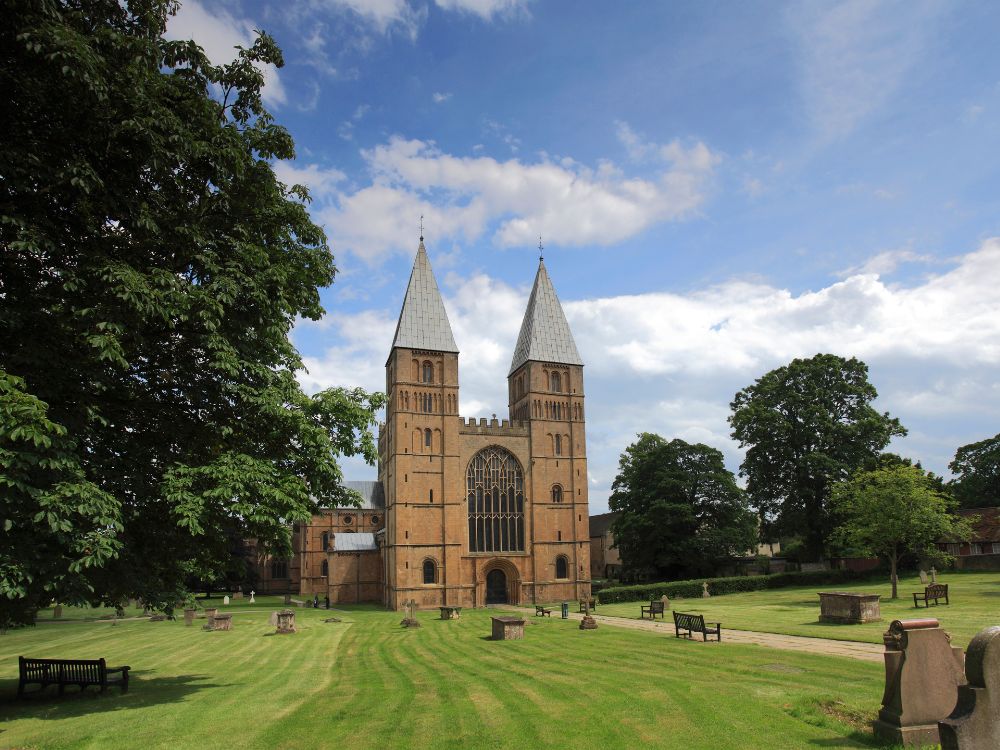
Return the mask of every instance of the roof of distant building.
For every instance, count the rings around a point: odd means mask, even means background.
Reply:
[[[421,238],[398,321],[392,347],[398,347],[449,352],[459,352],[450,324],[423,242]]]
[[[616,511],[602,514],[589,516],[590,537],[604,536],[610,529],[612,523],[618,514]]]
[[[510,369],[511,374],[528,360],[575,365],[583,365],[568,323],[543,261],[541,259],[521,327]]]
[[[1000,507],[985,507],[983,508],[961,509],[956,512],[963,517],[978,516],[980,520],[973,526],[972,542],[1000,542]]]
[[[374,533],[366,532],[339,532],[334,535],[334,552],[349,552],[372,551],[377,550]]]

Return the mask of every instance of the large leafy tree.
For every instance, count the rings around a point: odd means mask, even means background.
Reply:
[[[672,578],[711,574],[723,563],[752,549],[757,539],[756,519],[747,506],[745,494],[738,486],[732,473],[725,468],[721,452],[703,444],[691,444],[679,439],[667,441],[659,435],[644,433],[621,456],[609,507],[618,514],[612,525],[612,531],[626,569]]]
[[[878,396],[875,387],[869,382],[867,365],[855,358],[846,359],[832,354],[820,354],[808,359],[798,359],[768,373],[735,395],[729,420],[733,436],[747,452],[740,473],[746,477],[750,502],[760,515],[764,535],[801,536],[807,557],[818,560],[824,553],[832,525],[828,506],[832,485],[863,468],[875,468],[882,450],[894,436],[907,434],[897,419],[875,410],[870,403]]]
[[[336,270],[323,233],[308,217],[305,190],[278,182],[270,163],[295,156],[291,137],[261,105],[262,64],[282,65],[280,51],[265,33],[227,65],[213,66],[194,43],[163,40],[166,20],[177,4],[164,0],[13,0],[5,5],[0,33],[0,254],[0,616],[20,620],[47,600],[115,602],[136,595],[166,607],[177,598],[188,575],[210,576],[226,567],[233,536],[255,537],[261,550],[288,551],[290,522],[308,520],[316,499],[345,501],[336,456],[361,453],[370,461],[377,455],[371,428],[383,396],[356,390],[331,389],[310,397],[302,392],[293,373],[303,365],[288,336],[295,319],[322,316],[318,288],[331,284]]]
[[[891,467],[859,472],[846,481],[837,483],[832,487],[831,512],[838,524],[832,536],[833,543],[850,548],[859,553],[878,556],[889,562],[892,585],[892,599],[897,598],[897,571],[900,559],[906,554],[915,554],[933,558],[946,556],[937,549],[936,542],[967,540],[971,534],[971,523],[950,513],[953,500],[939,490],[939,482],[918,467],[899,464]]]
[[[949,483],[949,488],[959,502],[961,507],[971,508],[1000,506],[1000,433],[993,437],[957,448],[954,460],[949,464],[949,469],[956,475],[956,479]]]

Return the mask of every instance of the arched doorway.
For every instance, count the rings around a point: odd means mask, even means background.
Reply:
[[[502,569],[494,568],[487,573],[486,580],[486,604],[508,604],[507,578]]]

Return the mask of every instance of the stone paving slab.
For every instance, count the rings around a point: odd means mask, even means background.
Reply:
[[[883,661],[884,646],[879,644],[767,633],[722,628],[722,643],[751,644],[780,649],[853,658],[880,663]],[[674,636],[674,626],[672,620],[639,620],[590,614],[600,625],[658,632]],[[505,607],[527,613],[534,614],[534,608],[518,607]],[[583,614],[570,612],[569,619],[582,620]],[[552,618],[559,618],[559,606],[552,606]],[[709,641],[707,645],[715,645],[716,641]],[[503,604],[496,607],[503,608]]]

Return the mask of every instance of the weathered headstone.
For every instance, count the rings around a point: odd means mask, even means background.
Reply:
[[[208,630],[214,630],[213,621],[219,609],[212,607],[206,607],[204,611],[207,622],[203,627],[203,629]]]
[[[665,611],[670,609],[670,601],[667,595],[663,594],[661,597],[661,601],[663,605]]]
[[[196,613],[196,609],[192,608],[184,608],[184,621],[186,626],[192,626],[195,618]]]
[[[940,628],[937,619],[927,618],[893,622],[884,636],[885,689],[878,718],[873,724],[875,735],[882,739],[908,747],[939,743],[938,722],[947,717],[955,706],[959,686],[965,683],[963,650],[951,646],[948,634]]]
[[[708,588],[708,583],[707,581],[703,583],[703,587],[702,596],[704,598],[710,598],[710,594]]]
[[[233,596],[232,595],[233,600],[242,600],[244,597],[242,591],[243,590],[238,590],[234,591]]]
[[[211,626],[210,630],[219,631],[228,631],[232,630],[232,614],[216,614],[210,622]]]
[[[930,569],[931,582],[936,584],[937,580],[937,574],[938,572],[935,567],[932,566],[931,571]]]
[[[404,618],[400,623],[402,626],[410,628],[415,627],[420,627],[420,622],[416,619],[415,612],[418,607],[417,602],[413,599],[403,603],[404,611]]]
[[[225,605],[229,605],[230,603],[230,598],[227,594],[223,599],[223,604]]]
[[[927,572],[921,569],[919,573],[920,580],[922,585],[927,585],[929,582],[929,580]]]
[[[1000,626],[992,626],[980,631],[972,640],[967,651],[965,667],[968,685],[959,686],[957,705],[949,717],[939,723],[940,739],[942,750],[995,750],[1000,747]]]
[[[255,603],[255,592],[252,590],[250,593],[250,597],[249,602],[251,603]]]
[[[277,627],[276,633],[281,634],[291,634],[296,632],[295,623],[295,610],[286,609],[276,613]]]
[[[276,611],[271,614],[269,621],[270,626],[276,626],[278,622],[278,612]]]

